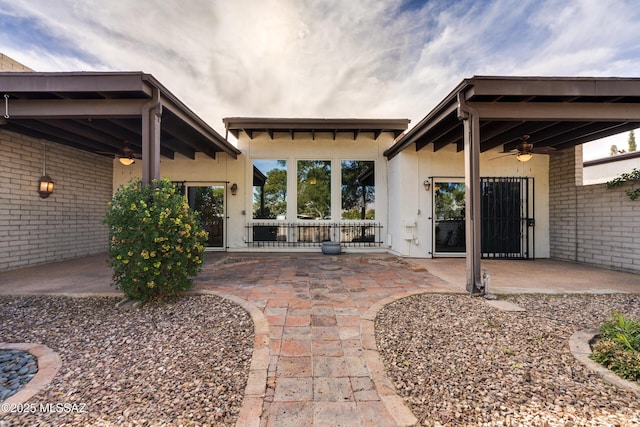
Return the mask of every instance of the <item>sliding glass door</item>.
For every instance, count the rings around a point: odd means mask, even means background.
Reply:
[[[212,184],[210,185],[187,185],[187,196],[190,207],[200,213],[200,219],[204,228],[209,234],[207,244],[207,249],[220,250],[225,250],[225,219],[226,215],[225,204],[225,198],[226,188],[224,184]]]

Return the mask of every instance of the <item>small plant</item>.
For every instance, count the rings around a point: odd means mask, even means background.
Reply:
[[[607,189],[612,189],[623,185],[628,182],[632,183],[636,183],[640,181],[640,169],[634,168],[631,173],[624,173],[610,181],[606,182]],[[636,201],[640,196],[640,187],[635,187],[624,190],[625,192],[630,199]]]
[[[601,334],[599,339],[593,348],[593,352],[591,358],[614,372],[623,378],[634,381],[640,382],[640,319],[629,319],[620,313],[615,312],[608,321],[601,325]]]
[[[208,235],[199,224],[197,213],[190,209],[186,199],[167,178],[160,181],[154,180],[151,185],[143,185],[140,180],[134,180],[127,186],[121,186],[110,203],[105,222],[110,231],[108,258],[109,265],[113,268],[113,284],[129,298],[144,301],[172,296],[192,288],[192,279],[199,271],[203,262],[204,246]]]

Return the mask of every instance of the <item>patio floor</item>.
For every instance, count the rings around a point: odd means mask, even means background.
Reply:
[[[400,297],[423,292],[465,292],[465,259],[403,259],[388,255],[347,254],[333,257],[316,254],[272,254],[210,253],[201,273],[195,280],[194,292],[212,292],[240,302],[252,315],[257,329],[251,371],[238,425],[270,426],[375,425],[411,425],[414,417],[395,393],[376,351],[373,323],[376,313],[383,305]],[[483,265],[491,276],[491,293],[536,292],[640,292],[640,275],[617,272],[552,260],[520,261],[484,260]],[[118,294],[110,285],[110,271],[102,255],[0,273],[0,294]]]

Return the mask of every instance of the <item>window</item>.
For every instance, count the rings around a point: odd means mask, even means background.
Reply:
[[[254,160],[253,165],[253,219],[272,219],[285,220],[287,208],[287,160]]]
[[[298,219],[322,220],[331,219],[331,161],[317,160],[299,160],[297,163],[297,215]]]
[[[341,189],[342,207],[341,220],[375,220],[375,161],[342,160],[341,164]]]

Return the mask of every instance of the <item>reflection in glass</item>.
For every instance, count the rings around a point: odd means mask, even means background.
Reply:
[[[331,219],[331,162],[320,160],[299,160],[297,163],[297,213],[298,219],[312,219],[316,220]]]
[[[272,219],[285,220],[287,207],[287,160],[254,160],[253,165],[253,219]]]
[[[435,228],[435,251],[438,253],[465,253],[465,185],[461,182],[436,182],[434,184],[434,206]]]
[[[213,247],[222,248],[224,244],[224,196],[225,186],[195,186],[188,188],[187,196],[190,207],[200,213],[200,220],[204,228],[208,233],[207,247]]]
[[[375,162],[369,161],[343,160],[341,164],[342,212],[341,216],[343,220],[375,220]]]

